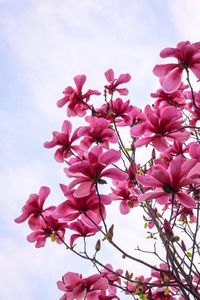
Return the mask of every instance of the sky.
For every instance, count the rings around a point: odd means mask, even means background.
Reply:
[[[49,151],[42,146],[44,142],[51,139],[51,131],[59,130],[66,115],[65,109],[57,109],[56,103],[65,87],[73,83],[73,77],[78,74],[86,74],[88,79],[87,87],[101,89],[105,83],[104,72],[111,68],[117,73],[130,73],[133,77],[129,84],[130,98],[133,104],[141,108],[152,101],[149,94],[158,88],[158,80],[151,74],[155,63],[160,63],[159,52],[166,47],[175,47],[178,42],[186,40],[193,42],[200,41],[200,20],[199,16],[200,4],[198,0],[120,0],[56,0],[0,0],[0,85],[1,95],[0,116],[1,120],[0,133],[1,140],[0,155],[1,170],[0,175],[1,194],[0,227],[1,246],[0,251],[1,278],[0,287],[2,300],[36,300],[56,300],[63,294],[56,289],[56,282],[65,272],[73,270],[77,272],[86,269],[81,260],[76,259],[61,246],[57,247],[55,243],[47,243],[46,248],[36,249],[25,240],[29,230],[26,225],[18,225],[13,222],[14,218],[20,215],[22,206],[30,194],[38,191],[41,185],[51,186],[52,192],[48,204],[58,203],[64,200],[58,187],[58,183],[66,181],[60,165],[53,161],[53,151]],[[142,241],[138,227],[142,226],[137,220],[137,212],[126,218],[118,217],[121,223],[119,233],[128,241],[133,234],[136,243],[129,245],[132,249]],[[108,251],[108,255],[115,257],[113,253]],[[93,271],[89,265],[87,271]]]

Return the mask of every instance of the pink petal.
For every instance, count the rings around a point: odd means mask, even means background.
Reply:
[[[165,76],[170,72],[176,68],[177,68],[178,64],[159,64],[161,65],[156,65],[153,70],[154,75],[155,75],[159,77],[163,77]]]
[[[186,207],[191,208],[195,208],[196,204],[194,199],[189,195],[185,193],[181,192],[180,191],[177,195],[177,197],[181,204]]]
[[[163,49],[160,53],[160,56],[161,58],[174,57],[178,59],[180,59],[180,50],[176,48],[167,48]]]
[[[102,172],[101,174],[102,178],[104,175],[104,177],[108,177],[114,180],[117,180],[122,181],[127,179],[128,178],[128,174],[123,171],[120,170],[115,168],[111,168],[109,169],[108,169]]]
[[[173,70],[166,76],[164,78],[162,85],[163,90],[168,93],[171,93],[177,90],[181,84],[182,74],[183,70],[182,67],[178,66]]]
[[[105,72],[105,76],[108,82],[111,83],[114,81],[114,73],[112,69],[109,69],[109,70]]]
[[[62,132],[64,133],[69,137],[71,134],[72,129],[72,125],[71,122],[70,122],[67,120],[66,119],[63,123],[62,128]]]
[[[197,78],[200,79],[200,63],[195,63],[197,64],[193,64],[190,68]]]
[[[39,191],[40,202],[40,206],[42,209],[44,202],[50,193],[50,188],[45,186],[42,186]]]
[[[83,91],[82,90],[82,88],[86,80],[86,75],[78,75],[74,77],[74,81],[76,85],[78,93],[79,92]]]
[[[103,164],[108,165],[112,163],[114,163],[118,161],[119,161],[120,157],[121,159],[121,155],[120,151],[119,151],[113,149],[106,151],[102,156],[101,161]]]
[[[164,191],[159,191],[161,192],[147,192],[144,194],[140,195],[138,199],[139,201],[140,202],[150,200],[155,199],[162,196],[166,194]]]
[[[131,79],[131,75],[127,73],[128,74],[121,74],[117,80],[114,85],[118,86],[119,85],[123,83],[126,83],[130,81]]]
[[[93,187],[94,183],[90,181],[81,183],[80,184],[76,190],[75,191],[73,195],[78,198],[84,197],[90,195],[92,187]]]

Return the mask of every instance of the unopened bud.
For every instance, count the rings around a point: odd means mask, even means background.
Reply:
[[[96,244],[95,247],[96,252],[98,252],[101,248],[101,243],[100,239],[99,239]]]

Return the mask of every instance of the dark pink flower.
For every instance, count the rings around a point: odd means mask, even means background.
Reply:
[[[75,197],[82,197],[86,196],[90,194],[93,187],[97,184],[102,184],[106,183],[103,177],[107,177],[112,179],[121,181],[127,179],[128,175],[124,172],[119,169],[113,167],[113,168],[106,169],[107,165],[117,162],[121,156],[120,152],[112,149],[107,151],[103,153],[103,148],[100,146],[95,146],[89,151],[87,159],[73,164],[67,169],[65,171],[68,177],[73,177],[77,178],[70,183],[69,187],[74,189],[74,186],[79,185],[74,194]]]
[[[72,230],[78,232],[76,233],[71,235],[70,240],[70,244],[71,248],[73,246],[76,239],[82,237],[87,237],[95,235],[98,231],[99,231],[100,227],[98,227],[93,224],[93,228],[91,222],[89,226],[85,224],[79,219],[77,219],[77,221],[70,223],[69,227],[71,231]]]
[[[27,236],[27,240],[32,243],[36,242],[35,247],[37,248],[44,247],[46,243],[46,238],[51,238],[52,241],[56,241],[58,244],[62,244],[62,240],[60,239],[64,239],[65,229],[68,228],[68,224],[66,222],[62,222],[52,217],[51,215],[52,211],[51,213],[47,212],[42,213],[44,218],[41,219],[40,226],[37,227],[32,233]]]
[[[128,89],[124,88],[118,88],[118,86],[124,83],[126,83],[130,81],[131,79],[131,75],[127,73],[128,74],[121,74],[118,79],[115,79],[113,70],[111,69],[109,69],[106,73],[105,71],[105,76],[107,80],[110,84],[109,85],[105,85],[105,89],[108,90],[109,93],[112,94],[116,91],[121,95],[127,95],[128,93]]]
[[[147,175],[136,175],[138,182],[145,187],[149,187],[154,188],[154,192],[147,192],[139,196],[139,201],[144,201],[152,199],[156,199],[160,204],[164,204],[168,202],[168,200],[172,198],[180,203],[185,207],[194,208],[196,204],[195,200],[186,192],[184,188],[199,181],[200,167],[200,163],[196,164],[196,160],[185,160],[182,156],[178,156],[170,162],[168,168],[158,164],[152,167]]]
[[[100,203],[99,205],[99,200],[97,194],[93,191],[91,191],[90,195],[89,195],[85,197],[81,197],[77,198],[72,194],[76,191],[73,189],[69,189],[66,187],[68,189],[68,193],[67,194],[68,200],[64,201],[64,202],[57,206],[53,214],[56,218],[61,218],[67,221],[71,221],[76,219],[80,216],[82,221],[87,225],[90,226],[94,226],[94,224],[98,224],[102,221],[100,214],[100,205],[101,205],[101,213],[104,219],[106,218],[106,213],[105,209],[104,204],[108,204],[111,203],[111,198],[108,196],[104,195],[100,195],[101,199],[101,204]],[[90,219],[92,219],[94,223],[93,223],[92,223]]]
[[[46,199],[50,193],[50,189],[46,186],[42,186],[40,189],[38,194],[31,194],[25,204],[22,208],[22,214],[18,217],[15,220],[16,223],[21,223],[28,219],[29,218],[28,222],[31,229],[34,229],[40,226],[41,218],[41,214],[46,211],[50,211],[54,209],[55,207],[56,206],[51,206],[43,210],[43,206]]]
[[[82,275],[77,273],[72,272],[68,272],[62,277],[62,281],[57,281],[57,285],[59,289],[65,292],[65,296],[60,299],[75,300],[73,299],[80,300],[84,299],[91,300],[98,300],[99,291],[104,290],[106,290],[108,286],[108,282],[107,279],[102,277],[101,274],[97,274],[90,276],[86,278],[82,278]]]
[[[81,145],[83,149],[88,149],[94,143],[99,144],[103,147],[107,149],[109,149],[109,143],[117,143],[118,139],[117,135],[113,129],[109,128],[110,122],[107,120],[103,118],[91,117],[86,117],[86,121],[89,122],[89,126],[85,126],[80,128],[78,132],[79,137],[84,137],[81,141]]]
[[[128,186],[128,182],[127,181],[123,181],[121,182],[117,182],[116,187],[116,189],[112,188],[112,194],[113,199],[118,200],[120,200],[120,212],[123,214],[128,214],[130,211],[130,209],[139,205],[137,190],[133,188],[129,188]]]
[[[162,87],[165,92],[170,93],[174,92],[179,88],[181,84],[182,74],[184,69],[188,70],[189,68],[193,72],[198,79],[200,79],[200,43],[191,43],[188,41],[178,43],[176,48],[166,48],[162,50],[160,54],[161,58],[174,57],[179,61],[177,63],[173,63],[157,65],[154,67],[153,72],[155,75],[163,79],[162,83]]]
[[[135,142],[135,146],[138,147],[151,143],[157,149],[161,152],[165,151],[168,147],[167,140],[177,140],[182,143],[186,141],[190,136],[189,132],[182,128],[182,123],[185,121],[182,119],[182,115],[180,111],[174,107],[166,106],[162,106],[157,108],[153,110],[148,104],[144,109],[145,117],[145,121],[136,125],[131,128],[130,133],[131,131],[131,136],[140,138]]]
[[[112,125],[113,120],[119,126],[125,126],[130,125],[132,120],[130,115],[131,111],[135,108],[134,106],[130,105],[130,100],[124,101],[120,98],[117,98],[117,99],[110,101],[107,103],[102,105],[100,108],[96,109],[96,116],[99,117],[109,120],[111,123]]]
[[[66,119],[63,123],[62,128],[62,132],[56,132],[58,131],[53,132],[53,140],[49,142],[44,142],[44,147],[49,148],[55,147],[56,146],[60,146],[56,151],[54,155],[56,161],[60,162],[64,162],[64,159],[69,158],[73,153],[74,150],[76,153],[80,153],[80,147],[77,145],[72,145],[75,140],[79,139],[78,132],[79,128],[77,128],[71,136],[72,128],[71,122],[67,121]]]
[[[158,89],[155,93],[151,93],[151,97],[158,99],[155,101],[154,106],[156,108],[160,105],[169,105],[181,108],[184,108],[186,104],[186,100],[185,96],[183,92],[187,87],[188,89],[188,85],[184,85],[182,82],[180,86],[175,92],[169,93],[166,92],[162,89]],[[161,81],[162,83],[162,80]]]
[[[84,75],[78,75],[74,77],[74,81],[76,85],[75,89],[70,86],[69,86],[65,89],[63,93],[65,96],[57,102],[57,106],[60,107],[64,106],[67,102],[68,103],[67,114],[69,116],[84,116],[88,107],[87,103],[89,100],[91,95],[98,95],[102,94],[99,91],[95,90],[90,90],[90,89],[85,93],[81,92],[84,84],[86,80],[86,76]]]

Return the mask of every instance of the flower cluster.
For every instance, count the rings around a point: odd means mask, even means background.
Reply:
[[[160,54],[162,58],[174,57],[179,61],[163,65],[156,65],[152,72],[160,79],[161,87],[150,96],[156,101],[151,105],[146,105],[143,110],[131,104],[127,97],[129,90],[123,86],[131,80],[130,74],[121,74],[117,79],[111,69],[104,73],[108,83],[103,85],[105,102],[98,107],[92,99],[101,94],[98,90],[89,89],[86,93],[82,91],[86,80],[86,75],[74,76],[75,88],[68,86],[64,91],[64,97],[57,102],[58,107],[67,106],[67,117],[82,117],[86,123],[74,130],[69,119],[64,120],[61,131],[53,131],[53,139],[43,144],[47,148],[55,148],[54,159],[63,164],[67,182],[59,184],[65,198],[59,205],[43,208],[50,191],[48,187],[41,187],[38,194],[31,194],[22,209],[22,214],[14,221],[21,223],[27,220],[31,231],[27,238],[28,242],[35,242],[37,248],[45,246],[47,238],[60,244],[64,244],[68,250],[92,262],[98,272],[86,278],[80,273],[67,272],[57,284],[59,289],[64,292],[60,300],[86,299],[91,300],[103,300],[120,299],[119,290],[125,295],[132,295],[134,299],[151,300],[187,300],[190,293],[196,299],[200,299],[200,274],[196,265],[200,244],[197,240],[199,225],[200,187],[200,142],[198,122],[200,118],[200,92],[195,92],[192,88],[189,76],[190,69],[198,79],[200,79],[200,43],[191,43],[187,41],[179,43],[176,48],[165,48]],[[139,259],[133,253],[129,254],[115,242],[114,224],[110,225],[108,206],[112,207],[119,200],[119,212],[124,215],[130,214],[139,207],[143,210],[144,226],[147,230],[148,238],[155,240],[159,238],[165,251],[159,254],[155,245],[153,251],[143,251],[154,255],[161,261],[156,266]],[[110,263],[102,263],[98,256],[106,243],[124,258],[129,258],[144,265],[151,270],[151,276],[147,277],[139,274],[135,278],[129,270],[119,268],[115,270]],[[93,256],[88,253],[87,242],[95,243]],[[142,147],[149,149],[145,158],[139,154]],[[187,82],[184,83],[183,71],[185,71]]]

